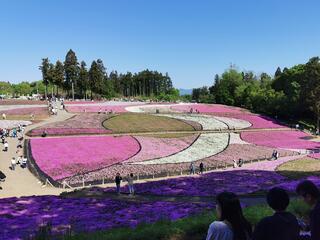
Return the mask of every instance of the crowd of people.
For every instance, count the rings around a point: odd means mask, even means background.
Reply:
[[[261,219],[255,227],[252,227],[243,214],[239,198],[233,193],[225,192],[218,195],[216,199],[216,210],[217,220],[211,223],[209,227],[206,240],[302,240],[306,239],[315,240],[320,240],[320,191],[314,183],[308,180],[306,180],[297,185],[296,192],[311,208],[310,214],[308,220],[299,219],[291,213],[286,210],[290,202],[290,198],[288,194],[284,189],[276,187],[271,189],[267,194],[266,199],[269,206],[274,211],[273,215]]]
[[[17,165],[21,165],[21,168],[26,168],[27,164],[27,158],[23,156],[23,145],[25,126],[20,124],[18,126],[11,129],[5,129],[7,128],[0,129],[0,135],[1,143],[3,147],[2,151],[6,153],[13,146],[9,146],[8,138],[16,138],[18,141],[15,151],[15,156],[11,158],[11,163],[10,161],[9,168],[13,171],[15,171]],[[0,172],[0,182],[4,182],[6,178],[6,176],[1,170]],[[0,190],[2,190],[2,188],[0,185]]]

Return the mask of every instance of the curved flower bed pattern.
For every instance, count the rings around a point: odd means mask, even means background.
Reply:
[[[28,197],[0,199],[0,233],[1,239],[34,239],[35,233],[39,226],[48,223],[52,225],[52,235],[62,234],[71,229],[75,232],[87,232],[101,230],[107,230],[120,227],[135,227],[139,224],[144,223],[152,223],[162,219],[175,220],[182,218],[208,210],[212,208],[214,204],[206,203],[172,202],[158,201],[125,201],[113,200],[106,198],[66,198],[54,196],[43,196],[37,197]]]
[[[179,152],[188,147],[196,140],[198,135],[196,134],[190,136],[178,138],[160,138],[140,136],[135,137],[139,142],[141,146],[140,152],[133,157],[127,160],[126,163],[133,162],[138,162],[152,159],[165,157]]]
[[[102,122],[110,117],[104,114],[92,114],[88,113],[86,114],[80,114],[73,117],[64,121],[51,123],[34,129],[27,133],[28,136],[41,136],[44,130],[46,131],[48,135],[60,135],[83,134],[94,134],[111,133],[112,131],[104,128],[102,125]]]
[[[303,132],[299,131],[261,131],[259,132],[242,132],[241,137],[244,141],[259,145],[278,148],[295,149],[315,149],[320,148],[320,142],[315,142],[308,140],[309,135]]]
[[[102,178],[113,180],[115,176],[118,171],[122,176],[126,176],[132,172],[135,176],[141,175],[140,176],[148,175],[150,179],[153,174],[158,175],[164,174],[165,177],[169,173],[179,175],[181,171],[189,171],[190,163],[173,163],[171,164],[156,164],[152,165],[132,164],[113,165],[109,167],[85,174],[82,176],[77,176],[66,179],[69,184],[73,184],[77,185],[81,184],[83,179],[87,182],[94,182],[96,181],[101,183]],[[267,158],[271,158],[271,154],[274,149],[266,147],[249,144],[230,144],[224,151],[214,156],[196,161],[195,164],[196,168],[198,169],[200,162],[204,163],[205,168],[209,167],[213,168],[225,166],[225,164],[232,164],[233,160],[237,160],[241,158],[245,161],[247,161]],[[278,149],[280,156],[290,156],[298,153],[296,153],[291,151]],[[259,162],[259,166],[263,167],[265,164],[265,162]]]
[[[243,129],[251,127],[252,125],[250,122],[240,119],[231,118],[227,117],[217,117],[215,116],[214,118],[220,121],[225,123],[231,129]]]
[[[47,138],[31,139],[30,141],[32,154],[35,161],[41,170],[53,179],[58,180],[78,174],[100,169],[125,160],[135,155],[140,149],[139,143],[133,138],[128,136],[118,137],[107,136],[99,137],[88,136],[84,137]]]
[[[229,140],[229,133],[211,133],[207,134],[201,134],[195,142],[188,148],[176,154],[167,157],[146,161],[133,163],[136,164],[161,164],[176,163],[191,162],[199,160],[216,154],[224,150],[228,146]]]
[[[24,125],[29,125],[33,123],[29,121],[25,121],[11,120],[0,120],[0,129],[6,128],[7,129],[15,128],[19,126],[19,124],[23,126]]]
[[[198,111],[201,113],[241,113],[246,110],[240,108],[222,105],[216,104],[186,104],[184,105],[175,105],[171,107],[173,109],[171,110],[182,112],[190,112],[190,111],[192,107],[193,111]]]
[[[186,121],[192,121],[197,122],[202,125],[203,130],[211,130],[224,129],[228,129],[228,128],[227,124],[215,119],[210,116],[205,115],[193,114],[156,114],[158,115]]]

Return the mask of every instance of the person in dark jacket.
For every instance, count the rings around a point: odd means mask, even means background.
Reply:
[[[115,178],[116,188],[117,193],[120,194],[120,185],[122,180],[122,176],[121,178],[120,173],[117,173]]]
[[[298,184],[297,188],[296,189],[297,194],[301,196],[303,199],[305,203],[306,203],[313,208],[312,209],[310,213],[310,223],[311,239],[314,240],[319,240],[320,238],[320,192],[316,185],[312,182],[308,180],[307,180]]]
[[[298,240],[300,236],[300,228],[296,217],[292,214],[286,211],[290,201],[289,197],[286,191],[280,188],[272,188],[267,195],[267,202],[270,207],[275,211],[274,215],[264,218],[259,222],[255,228],[253,235],[253,240]]]

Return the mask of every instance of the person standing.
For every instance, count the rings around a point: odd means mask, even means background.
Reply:
[[[129,193],[133,195],[134,193],[134,185],[133,181],[134,183],[134,178],[133,173],[129,173],[131,174],[128,176],[128,181]]]
[[[316,185],[312,182],[308,180],[302,181],[304,182],[299,183],[296,189],[297,194],[302,197],[305,203],[312,207],[312,209],[309,216],[310,220],[311,240],[319,240],[320,238],[320,192]]]
[[[200,174],[203,174],[204,169],[204,165],[202,161],[199,166],[199,167],[200,172],[199,170]]]
[[[16,160],[14,156],[11,161],[11,170],[13,170],[14,172],[16,164]]]
[[[117,173],[115,178],[116,188],[117,193],[120,194],[120,187],[122,179],[122,176],[121,178],[120,173]]]
[[[191,162],[190,167],[190,175],[193,174],[195,174],[195,167],[193,162]]]
[[[292,214],[286,211],[289,204],[290,200],[288,193],[283,189],[275,187],[270,190],[267,195],[267,202],[270,207],[275,211],[274,215],[264,218],[259,222],[255,228],[253,235],[253,240],[299,240],[300,228],[296,217]]]
[[[224,192],[217,195],[216,200],[217,202],[216,207],[217,221],[212,222],[209,227],[207,235],[206,240],[235,240],[233,239],[242,240],[247,240],[251,239],[252,229],[250,224],[245,218],[243,214],[240,202],[237,196],[234,193]]]

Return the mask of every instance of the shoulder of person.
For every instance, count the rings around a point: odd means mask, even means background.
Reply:
[[[229,226],[225,223],[222,221],[215,221],[211,223],[209,227],[210,230],[211,228],[211,231],[222,232],[228,230],[226,229],[231,230]]]

